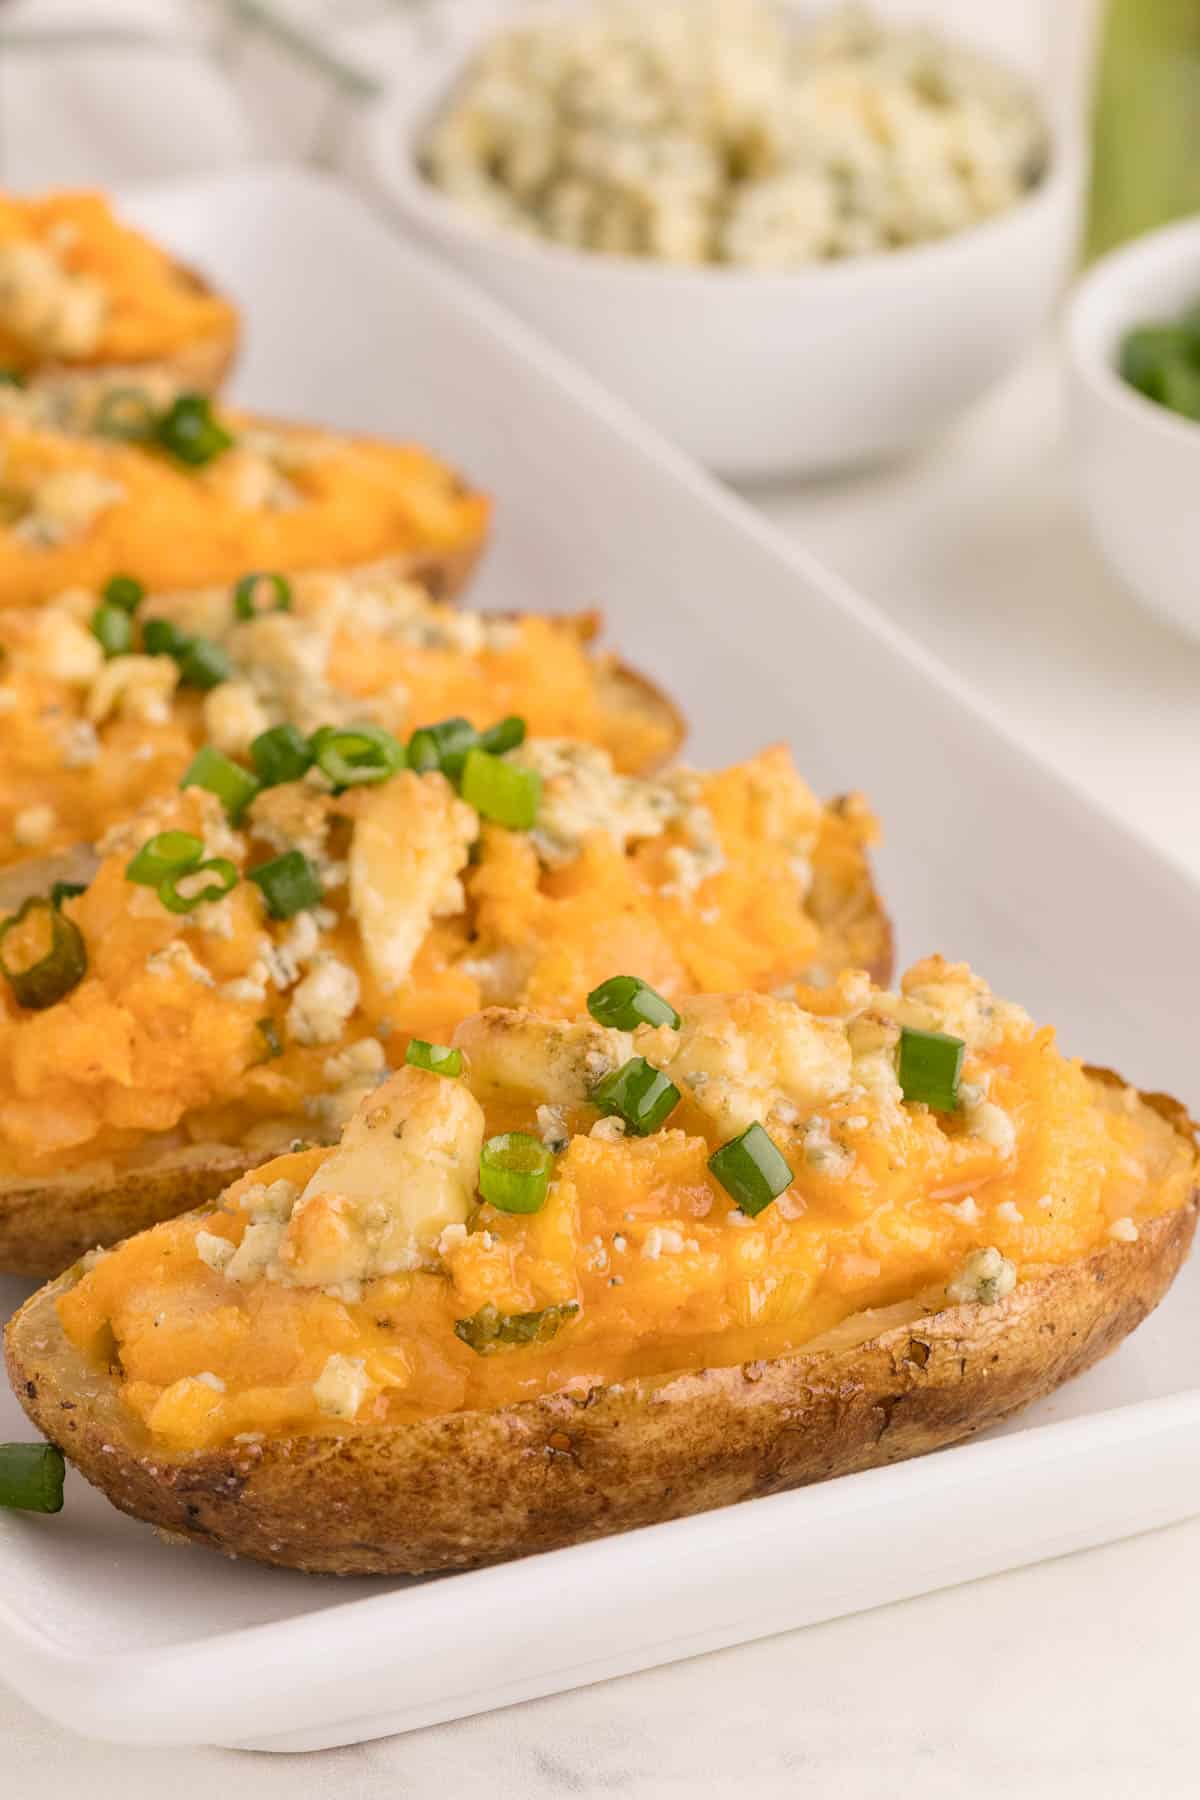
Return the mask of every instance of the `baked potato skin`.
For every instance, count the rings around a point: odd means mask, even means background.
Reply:
[[[212,1204],[227,1185],[263,1161],[262,1153],[213,1144],[130,1168],[57,1177],[47,1182],[24,1185],[0,1184],[0,1273],[40,1280],[61,1271],[97,1246],[107,1246],[189,1210]]]
[[[547,1396],[493,1412],[462,1412],[370,1434],[265,1440],[174,1458],[154,1448],[108,1384],[64,1338],[53,1303],[70,1275],[35,1295],[10,1323],[5,1342],[10,1379],[29,1417],[120,1510],[194,1541],[267,1563],[332,1574],[398,1574],[477,1566],[576,1543],[924,1454],[986,1429],[1092,1366],[1121,1342],[1160,1302],[1186,1256],[1194,1234],[1200,1189],[1184,1205],[1144,1223],[1135,1243],[1111,1241],[1094,1254],[1025,1281],[999,1304],[950,1306],[849,1347]],[[1146,1095],[1142,1102],[1193,1143],[1191,1124],[1183,1107],[1161,1095]],[[1124,1085],[1105,1071],[1090,1071],[1101,1085]]]

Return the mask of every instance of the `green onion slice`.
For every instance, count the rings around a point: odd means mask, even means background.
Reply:
[[[324,726],[314,733],[311,742],[316,764],[337,788],[385,781],[405,766],[406,754],[403,744],[379,725],[364,723],[346,727]]]
[[[279,1026],[269,1015],[256,1021],[256,1028],[264,1044],[264,1061],[275,1059],[283,1055],[284,1046]]]
[[[61,1451],[48,1443],[13,1443],[0,1445],[0,1507],[49,1514],[62,1511],[65,1469],[65,1461]]]
[[[300,850],[291,850],[268,862],[248,871],[248,878],[260,887],[269,913],[280,920],[320,904],[323,891],[318,873],[308,858]]]
[[[201,905],[221,899],[236,886],[240,878],[236,865],[229,858],[215,857],[166,876],[156,889],[159,900],[167,910],[177,914],[189,913]],[[190,884],[207,873],[212,877],[195,891],[191,891]],[[180,885],[186,881],[190,890],[185,894],[180,892]]]
[[[418,772],[441,771],[453,780],[461,773],[466,755],[479,742],[479,734],[466,718],[456,716],[416,731],[411,736],[408,748],[408,762],[410,767]]]
[[[155,423],[153,434],[159,446],[188,466],[196,467],[203,466],[233,446],[234,438],[213,415],[211,399],[204,393],[188,392],[179,395]]]
[[[8,366],[0,367],[0,387],[10,387],[18,389],[23,389],[28,385],[27,376],[19,370]]]
[[[50,892],[51,903],[56,907],[61,907],[65,901],[77,897],[86,891],[86,884],[66,881],[57,881],[52,884]]]
[[[203,840],[194,834],[178,830],[168,830],[150,837],[126,866],[125,874],[127,879],[140,885],[156,887],[170,876],[186,873],[201,861],[204,851]]]
[[[709,1158],[708,1167],[744,1214],[754,1218],[789,1186],[794,1173],[770,1136],[760,1124],[754,1123],[739,1135],[727,1142]]]
[[[88,966],[86,947],[78,926],[64,915],[50,897],[38,896],[28,898],[15,913],[0,925],[0,967],[18,1004],[32,1010],[43,1010],[65,997],[82,981]],[[20,961],[9,960],[19,945]]]
[[[105,602],[95,609],[90,619],[90,629],[109,659],[130,653],[133,641],[133,624],[129,612],[119,606]]]
[[[158,422],[158,416],[150,398],[144,390],[133,387],[114,387],[103,394],[93,415],[91,429],[98,435],[131,442],[148,442],[154,438]]]
[[[542,781],[540,772],[510,763],[478,747],[468,751],[462,772],[461,789],[462,798],[482,816],[512,830],[529,830],[536,822],[541,799]]]
[[[680,1090],[660,1071],[655,1068],[643,1057],[638,1056],[630,1059],[619,1068],[605,1076],[591,1091],[590,1099],[602,1114],[620,1116],[628,1129],[637,1135],[649,1135],[663,1124],[681,1098]]]
[[[143,627],[142,640],[145,653],[151,655],[168,655],[174,658],[182,657],[190,643],[189,637],[167,618],[155,617],[146,621]]]
[[[462,1054],[459,1049],[414,1038],[410,1040],[405,1053],[406,1064],[449,1078],[456,1078],[462,1073]]]
[[[524,742],[527,732],[526,721],[522,717],[510,715],[483,731],[479,737],[479,747],[497,756],[518,747]]]
[[[503,1314],[491,1303],[485,1304],[475,1315],[455,1321],[454,1334],[477,1354],[487,1355],[550,1341],[560,1329],[580,1312],[580,1304],[574,1300],[535,1311],[517,1314]]]
[[[631,1031],[641,1025],[666,1026],[679,1030],[681,1023],[680,1015],[666,999],[638,977],[620,974],[605,981],[587,995],[587,1008],[593,1019],[605,1026]]]
[[[180,781],[180,788],[199,787],[213,793],[220,799],[231,822],[236,824],[247,806],[260,790],[261,784],[254,775],[211,746],[204,746],[196,754]]]
[[[231,673],[231,663],[228,654],[220,644],[202,637],[196,637],[186,641],[178,655],[181,684],[206,691],[228,680]]]
[[[900,1035],[897,1064],[897,1075],[905,1100],[924,1103],[938,1111],[953,1111],[959,1106],[958,1090],[965,1050],[965,1041],[945,1033],[903,1027]]]
[[[135,613],[145,596],[145,587],[136,578],[122,574],[113,576],[106,584],[102,592],[102,598],[106,604],[116,607],[129,614]]]
[[[491,1137],[483,1144],[479,1167],[479,1190],[483,1199],[501,1211],[514,1214],[532,1214],[540,1210],[546,1198],[554,1156],[539,1139],[525,1132],[510,1132]]]
[[[262,785],[268,787],[299,780],[313,764],[314,754],[308,738],[293,724],[286,723],[268,729],[255,738],[250,745],[250,753]]]
[[[248,621],[261,614],[271,612],[288,612],[292,610],[292,590],[290,582],[280,572],[256,571],[246,575],[236,584],[233,597],[235,616],[240,620]]]

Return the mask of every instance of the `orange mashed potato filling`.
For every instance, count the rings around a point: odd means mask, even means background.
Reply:
[[[420,446],[280,425],[219,409],[220,423],[235,436],[235,445],[197,469],[178,462],[166,453],[111,439],[67,437],[14,422],[0,423],[0,608],[42,601],[75,586],[98,590],[115,574],[133,575],[152,591],[235,581],[251,568],[281,571],[369,565],[394,558],[433,562],[458,557],[465,566],[481,548],[490,513],[487,498],[469,489],[452,470]]]
[[[589,648],[595,619],[527,616],[492,623],[430,601],[410,583],[376,580],[371,597],[394,603],[395,627],[385,606],[363,616],[353,603],[354,577],[313,576],[293,583],[295,612],[277,617],[266,647],[280,653],[276,662],[255,660],[256,631],[239,632],[228,588],[204,599],[202,626],[224,625],[232,678],[207,694],[177,686],[171,658],[106,661],[87,624],[98,597],[82,593],[68,604],[0,612],[0,716],[0,866],[89,844],[148,801],[174,789],[196,751],[206,742],[247,763],[252,736],[301,712],[301,729],[367,715],[397,735],[458,715],[482,730],[515,713],[535,736],[571,736],[607,749],[621,772],[637,773],[661,764],[676,748],[681,725],[657,698],[639,706],[637,689],[619,677],[613,657]],[[287,693],[288,655],[300,662],[313,639],[324,665],[320,688],[311,680],[295,702]],[[142,614],[191,622],[182,598],[146,601]],[[327,630],[322,620],[348,594],[348,607]],[[255,695],[271,689],[266,707]]]
[[[14,248],[25,253],[14,261],[8,275],[23,277],[25,290],[34,289],[27,304],[0,306],[0,365],[20,371],[34,371],[51,349],[51,360],[87,367],[106,363],[133,364],[167,358],[198,341],[231,333],[237,317],[231,304],[183,273],[160,247],[115,217],[106,199],[98,193],[66,191],[29,198],[0,196],[0,265]],[[65,279],[68,295],[72,284],[84,283],[98,291],[94,307],[74,339],[47,346],[38,290]]]
[[[1081,1066],[1058,1052],[1053,1033],[992,996],[969,971],[932,959],[907,974],[901,995],[880,994],[856,974],[798,996],[803,1007],[751,995],[684,1004],[682,1031],[637,1032],[633,1045],[679,1078],[682,1098],[663,1128],[645,1138],[613,1136],[587,1099],[569,1098],[548,1078],[545,1097],[560,1100],[555,1162],[546,1200],[536,1214],[506,1214],[465,1191],[461,1223],[428,1240],[415,1266],[342,1281],[367,1212],[346,1147],[283,1156],[231,1188],[213,1213],[160,1225],[99,1258],[58,1303],[69,1338],[119,1370],[124,1399],[156,1440],[185,1451],[252,1434],[364,1431],[462,1408],[497,1408],[549,1391],[776,1356],[820,1337],[863,1309],[994,1300],[1043,1268],[1076,1259],[1188,1200],[1196,1156],[1167,1126],[1149,1132],[1131,1094],[1102,1103]],[[485,1014],[463,1026],[465,1096],[438,1093],[443,1077],[408,1068],[362,1104],[360,1121],[376,1108],[376,1208],[420,1208],[419,1180],[399,1167],[389,1186],[385,1158],[412,1133],[416,1155],[453,1098],[458,1129],[543,1131],[537,1081],[539,1029],[552,1075],[561,1068],[564,1029],[526,1015]],[[731,1124],[752,1115],[766,1125],[793,1172],[791,1185],[754,1218],[741,1212],[707,1165]],[[960,1109],[946,1114],[902,1097],[894,1072],[897,1031],[904,1021],[966,1033]],[[469,1342],[472,1323],[488,1307],[507,1318],[553,1309],[546,1338],[482,1353]],[[981,1246],[1008,1278],[997,1295],[953,1285]],[[514,1088],[501,1079],[516,1038],[523,1059]],[[266,1233],[270,1257],[247,1260],[252,1232]]]
[[[401,1062],[409,1036],[446,1042],[461,1019],[488,1004],[533,1004],[566,1016],[582,1008],[590,988],[631,966],[672,998],[692,991],[775,987],[814,972],[820,977],[888,955],[887,930],[875,900],[864,850],[875,824],[863,805],[822,809],[780,748],[720,773],[696,776],[689,812],[623,844],[606,829],[586,829],[562,861],[547,863],[539,835],[480,821],[439,774],[401,773],[382,786],[325,794],[304,781],[266,790],[233,832],[213,795],[194,788],[166,796],[109,835],[97,875],[63,910],[83,935],[88,965],[83,980],[53,1006],[31,1013],[0,982],[0,1156],[10,1181],[99,1166],[127,1154],[214,1143],[277,1146],[298,1136],[325,1136],[387,1063]],[[299,841],[327,874],[322,905],[289,921],[270,918],[258,886],[243,878],[218,904],[180,915],[125,877],[129,859],[155,832],[181,828],[244,873]],[[671,851],[686,853],[696,805],[715,836],[719,864],[689,887],[669,880]],[[610,774],[608,780],[621,795],[674,790]],[[566,805],[554,778],[544,786],[543,813],[552,821]]]

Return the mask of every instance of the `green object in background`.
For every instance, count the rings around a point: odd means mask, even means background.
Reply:
[[[1089,260],[1124,241],[1180,217],[1200,211],[1200,0],[1109,0],[1105,8],[1093,96],[1093,167],[1085,252]]]

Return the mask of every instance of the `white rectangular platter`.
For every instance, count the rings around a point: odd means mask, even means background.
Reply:
[[[263,172],[153,189],[128,197],[132,215],[234,292],[248,320],[238,396],[270,410],[426,439],[497,496],[497,538],[476,596],[489,604],[551,609],[601,603],[622,649],[680,695],[693,721],[696,760],[732,759],[785,737],[818,790],[866,789],[887,825],[880,877],[899,924],[901,962],[932,948],[969,958],[1001,988],[1061,1025],[1067,1047],[1200,1102],[1194,1021],[1200,1014],[1200,892],[1009,742],[954,683],[836,580],[777,540],[760,521],[497,311],[395,239],[349,194],[309,176]],[[66,1512],[53,1519],[0,1515],[0,1676],[65,1726],[114,1741],[304,1750],[398,1732],[714,1649],[1128,1534],[1200,1510],[1200,1264],[1119,1356],[991,1438],[928,1459],[491,1570],[417,1582],[302,1578],[164,1544],[71,1477]],[[23,1417],[7,1392],[0,1400],[0,1439],[27,1435]],[[0,1313],[21,1294],[0,1282]]]

